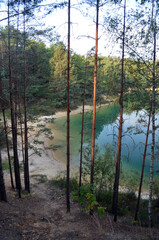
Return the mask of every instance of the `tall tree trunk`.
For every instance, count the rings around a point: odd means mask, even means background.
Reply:
[[[150,110],[147,129],[146,139],[144,153],[143,158],[142,169],[141,173],[140,182],[138,194],[137,204],[136,209],[135,216],[134,220],[136,221],[138,216],[139,207],[140,203],[141,192],[143,179],[144,173],[145,161],[146,157],[147,147],[149,132],[150,123],[151,115],[151,110]]]
[[[14,106],[13,101],[13,85],[12,80],[11,63],[11,59],[10,42],[10,27],[9,4],[9,0],[8,3],[8,58],[9,76],[9,88],[10,100],[11,118],[12,134],[13,146],[14,164],[15,177],[16,187],[18,190],[19,197],[21,198],[21,181],[20,176],[19,161],[18,157],[17,140],[17,130],[15,122]]]
[[[1,152],[1,148],[0,151],[0,200],[7,202],[7,199],[5,186],[3,174],[2,163]]]
[[[6,145],[8,158],[9,167],[10,175],[11,182],[11,186],[14,190],[14,185],[12,171],[11,161],[10,154],[9,146],[8,135],[8,130],[6,120],[5,113],[5,109],[3,99],[3,95],[2,82],[1,75],[0,78],[0,100],[1,106],[3,117],[4,130],[5,134]]]
[[[20,98],[19,101],[19,120],[20,128],[21,142],[22,153],[23,165],[24,167],[25,158],[24,149],[24,145],[23,130],[23,124],[22,115],[20,103]]]
[[[85,106],[85,89],[86,85],[87,69],[87,59],[86,59],[85,74],[84,82],[83,91],[83,100],[82,115],[82,120],[81,135],[81,144],[80,159],[80,165],[79,180],[79,192],[80,194],[80,190],[82,179],[82,166],[83,160],[82,162],[83,152],[83,138],[84,122],[84,112],[85,108],[84,110]]]
[[[150,227],[153,227],[152,212],[152,192],[154,168],[154,158],[155,140],[155,97],[156,79],[156,74],[155,70],[156,60],[156,20],[154,16],[154,0],[152,0],[152,19],[153,37],[154,44],[153,49],[153,77],[152,82],[153,86],[152,97],[152,137],[151,152],[151,156],[150,173],[149,191],[149,196],[148,211],[149,221]]]
[[[67,57],[67,167],[67,181],[66,194],[67,208],[67,212],[70,212],[70,98],[69,94],[70,88],[70,0],[68,0],[68,40]]]
[[[4,125],[5,136],[7,151],[8,158],[9,170],[10,174],[11,186],[13,190],[14,188],[14,184],[12,171],[12,167],[10,153],[9,147],[8,134],[8,130],[6,120],[4,107],[2,110],[3,115],[3,119]]]
[[[16,45],[15,60],[15,73],[14,88],[14,92],[13,97],[14,95],[13,99],[14,103],[14,114],[16,133],[16,142],[17,140],[17,133],[18,135],[17,131],[18,127],[17,123],[18,125],[17,121],[18,117],[17,113],[17,109],[18,93],[18,87],[17,89],[18,81],[18,36],[17,34],[16,41]],[[17,29],[17,33],[18,35],[19,25],[19,16],[18,14]],[[19,10],[18,8],[18,12],[19,14]]]
[[[122,64],[121,79],[120,96],[119,100],[120,108],[120,118],[119,123],[118,140],[117,146],[116,163],[116,169],[114,186],[113,195],[113,205],[112,209],[114,214],[114,220],[116,223],[117,219],[118,199],[119,182],[120,172],[121,152],[122,132],[123,120],[123,92],[124,74],[124,60],[125,42],[125,30],[126,12],[126,0],[124,0],[124,15],[123,32],[122,49]]]
[[[26,91],[26,59],[26,39],[25,22],[25,0],[24,2],[24,12],[23,16],[24,18],[23,22],[24,38],[24,137],[25,153],[24,170],[24,174],[25,190],[30,193],[30,182],[29,169],[29,165],[28,148],[28,132],[27,115],[27,108]]]
[[[96,11],[96,29],[95,46],[95,58],[94,75],[94,82],[93,99],[93,113],[92,130],[92,142],[91,159],[91,169],[90,184],[92,184],[93,186],[94,176],[94,161],[95,145],[95,131],[96,115],[96,91],[97,75],[97,66],[98,50],[98,33],[99,11],[99,4],[100,0],[97,0]]]

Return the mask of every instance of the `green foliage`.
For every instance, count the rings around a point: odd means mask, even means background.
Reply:
[[[124,100],[124,105],[125,109],[127,112],[138,111],[144,109],[148,109],[149,111],[151,99],[151,95],[150,91],[148,91],[136,89],[137,90],[133,90],[129,93],[125,95]]]
[[[135,194],[132,190],[131,192],[125,193],[119,193],[118,198],[118,214],[121,216],[126,215],[130,215],[128,214],[133,213],[136,207],[136,203],[137,199]]]
[[[50,180],[50,184],[55,186],[59,188],[60,188],[60,189],[65,191],[66,189],[66,172],[62,172],[54,179]],[[79,188],[78,187],[77,179],[73,177],[74,178],[70,178],[70,192],[75,191]]]
[[[5,142],[6,144],[5,138],[5,134],[2,122],[0,122],[0,142],[1,148],[5,147]]]
[[[47,176],[42,174],[35,174],[37,175],[32,175],[32,177],[34,177],[37,181],[39,183],[45,183],[49,180],[47,180]]]
[[[44,99],[46,100],[42,99],[44,100],[41,99],[38,103],[35,103],[31,104],[29,110],[28,108],[29,115],[28,117],[30,118],[32,116],[48,115],[53,115],[55,112],[53,104],[50,100],[51,99]]]
[[[97,210],[99,217],[103,218],[104,217],[106,216],[106,207],[99,206],[98,205]]]
[[[9,166],[8,159],[4,159],[3,163],[2,161],[2,166],[3,170],[9,171]],[[13,166],[14,165],[13,162],[14,160],[12,156],[10,157],[11,161],[11,165],[12,171],[14,169]],[[24,169],[23,168],[21,164],[20,166],[20,170]]]
[[[60,43],[53,46],[52,47],[52,56],[50,59],[51,76],[50,81],[50,94],[52,91],[52,101],[55,107],[58,108],[62,108],[66,106],[66,91],[67,69],[67,50],[65,46],[61,41]],[[83,88],[82,84],[84,77],[84,71],[85,61],[84,57],[74,53],[71,54],[70,63],[70,94],[71,108],[73,103],[73,106],[75,102],[81,101],[81,96],[83,92],[82,88]],[[76,105],[77,107],[77,102]]]
[[[50,148],[54,151],[55,151],[61,148],[62,146],[61,145],[53,144],[49,146],[51,147]]]
[[[141,199],[140,203],[140,207],[138,217],[138,224],[145,227],[148,227],[149,225],[148,208],[148,200],[146,199]],[[158,226],[159,220],[159,202],[158,197],[157,199],[153,199],[152,204],[152,214],[153,222],[154,226]]]
[[[154,179],[153,184],[153,193],[159,200],[159,178],[157,175]]]
[[[140,207],[138,217],[138,221],[141,226],[149,227],[147,226],[149,226],[148,211],[148,200],[142,200],[140,203]]]
[[[120,184],[124,189],[124,187],[130,191],[132,190],[130,189],[137,190],[138,190],[138,188],[140,180],[140,175],[138,171],[131,171],[131,174],[129,174],[126,172],[121,171],[120,178]]]
[[[106,190],[102,190],[104,191],[96,191],[96,196],[97,200],[100,204],[101,206],[106,207],[107,210],[110,214],[112,211],[112,206],[113,196],[113,192],[108,190],[108,191]]]
[[[96,194],[94,192],[94,187],[91,185],[87,184],[87,185],[86,185],[81,186],[81,188],[77,190],[79,191],[73,192],[73,194],[72,199],[79,202],[83,211],[89,213],[91,211],[97,210],[99,216],[101,217],[105,216],[106,212],[105,213],[106,208],[99,205],[99,204],[96,199]]]
[[[50,84],[50,89],[54,96],[53,95],[53,100],[56,108],[57,107],[66,106],[66,88],[67,70],[67,52],[66,48],[63,43],[60,43],[56,45],[55,46],[53,49],[52,56],[50,60],[51,75]]]
[[[96,145],[95,152],[95,156],[94,175],[94,185],[96,190],[100,191],[107,190],[111,190],[113,186],[114,180],[115,163],[113,157],[113,152],[112,147],[108,145],[104,154],[102,155],[99,154],[99,150],[97,146]],[[90,170],[91,165],[90,162],[91,156],[91,152],[90,145],[85,148],[84,153],[83,172],[83,178],[84,182],[88,182],[88,176],[90,176]]]
[[[9,170],[9,166],[8,162],[2,162],[2,166],[3,170]]]

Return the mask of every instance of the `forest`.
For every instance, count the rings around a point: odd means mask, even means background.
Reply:
[[[158,78],[159,74],[158,43],[159,0],[80,0],[73,1],[53,0],[6,0],[1,3],[0,34],[0,204],[1,208],[0,227],[0,239],[128,239],[159,239],[159,198],[158,115]],[[80,20],[84,21],[83,32],[87,28],[88,33],[76,37],[76,32],[80,31]],[[64,23],[64,28],[60,32],[58,25],[61,18]],[[85,39],[82,46],[79,39]],[[80,47],[87,50],[84,54]],[[74,47],[74,38],[76,38],[76,47]],[[87,25],[87,20],[92,23]],[[79,21],[78,13],[81,17]]]

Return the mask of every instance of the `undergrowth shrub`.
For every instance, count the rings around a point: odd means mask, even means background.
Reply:
[[[61,174],[54,179],[50,180],[50,184],[55,186],[59,188],[60,188],[60,189],[65,191],[66,189],[66,172],[61,172]],[[78,187],[77,178],[73,177],[71,178],[70,179],[70,192],[75,191],[79,188]]]
[[[104,217],[106,214],[106,207],[101,206],[98,201],[97,201],[95,192],[94,191],[94,187],[92,185],[88,184],[86,185],[81,186],[81,188],[77,191],[73,192],[73,194],[72,199],[75,200],[80,203],[81,207],[84,212],[88,212],[89,214],[90,210],[92,214],[95,209],[100,217]]]
[[[136,206],[137,199],[135,194],[132,190],[132,192],[123,193],[119,193],[118,198],[118,215],[122,216],[126,215],[130,215],[130,214],[134,213]]]
[[[113,156],[113,150],[111,146],[107,144],[105,153],[101,155],[99,152],[99,150],[98,146],[96,146],[95,151],[94,171],[94,183],[95,191],[99,191],[101,192],[106,190],[108,191],[112,190],[114,182],[115,170],[115,164]],[[89,144],[84,150],[83,172],[82,174],[83,180],[84,183],[88,184],[90,179],[89,178],[91,171],[91,166],[90,162],[91,156],[91,148]]]
[[[153,193],[155,196],[155,197],[159,199],[159,178],[157,175],[154,179],[153,184]]]

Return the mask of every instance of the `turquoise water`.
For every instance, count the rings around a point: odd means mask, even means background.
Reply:
[[[135,112],[135,111],[129,114],[124,113],[123,133],[122,144],[122,166],[124,170],[129,172],[134,171],[140,171],[141,169],[145,142],[146,138],[145,134],[147,130],[146,124],[140,121],[141,118],[148,120],[147,114],[143,111]],[[117,140],[118,132],[119,110],[120,110],[118,105],[111,105],[97,109],[96,120],[96,138],[95,142],[98,146],[101,154],[105,152],[107,144],[113,145],[114,153],[115,156]],[[79,167],[79,157],[80,141],[81,123],[82,115],[78,114],[71,117],[70,125],[71,137],[70,141],[71,145],[70,149],[71,155],[71,162],[74,167]],[[57,156],[65,162],[66,156],[66,117],[56,119],[53,125],[53,129],[55,130],[55,138],[53,143],[61,146],[56,152]],[[92,113],[85,113],[84,138],[84,146],[88,145],[91,141],[92,121]],[[145,173],[149,175],[149,170],[151,155],[150,157],[151,147],[151,135],[150,133],[148,144],[149,144],[148,149],[147,157],[146,158]],[[156,148],[156,155],[154,167],[154,174],[159,168],[159,162]],[[158,134],[156,130],[156,144],[158,141]],[[156,125],[159,125],[158,117],[157,115]]]

